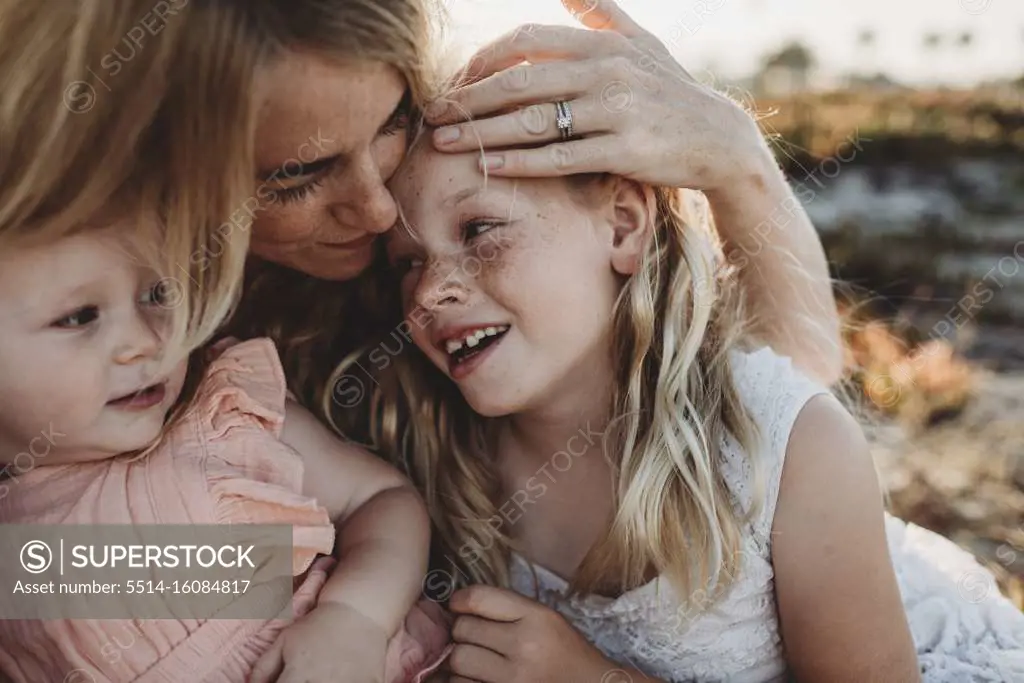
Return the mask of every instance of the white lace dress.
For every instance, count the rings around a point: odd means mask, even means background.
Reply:
[[[765,348],[752,353],[733,353],[736,383],[761,431],[766,495],[763,511],[745,536],[739,580],[719,602],[705,611],[695,607],[680,609],[668,582],[662,577],[613,599],[595,595],[565,597],[567,583],[556,574],[514,555],[511,568],[513,589],[559,611],[609,658],[665,681],[761,683],[787,680],[787,676],[774,599],[770,535],[788,437],[798,413],[810,398],[828,390],[797,372],[788,360]],[[891,554],[919,656],[922,676],[927,683],[1024,682],[1024,615],[998,593],[992,576],[965,551],[938,535],[888,516],[886,522]],[[753,483],[747,462],[735,440],[728,439],[723,448],[727,481],[738,500],[745,505],[751,500]]]

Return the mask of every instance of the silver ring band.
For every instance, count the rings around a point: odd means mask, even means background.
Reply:
[[[553,104],[555,104],[556,118],[556,125],[561,137],[562,141],[567,141],[573,137],[573,125],[574,124],[572,111],[569,102],[565,101],[558,101]]]

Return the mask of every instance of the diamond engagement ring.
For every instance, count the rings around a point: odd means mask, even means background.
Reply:
[[[568,141],[573,135],[573,115],[568,101],[559,101],[554,103],[556,112],[556,125],[563,141]]]

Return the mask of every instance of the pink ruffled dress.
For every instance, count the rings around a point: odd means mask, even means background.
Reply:
[[[120,458],[85,464],[42,466],[18,475],[18,483],[0,503],[0,523],[51,524],[289,524],[293,526],[293,572],[297,585],[292,601],[295,618],[312,609],[332,567],[331,554],[336,534],[326,509],[302,493],[303,465],[299,455],[279,440],[284,417],[286,383],[276,351],[271,341],[261,338],[229,346],[211,364],[189,412],[152,453],[134,462]],[[73,673],[76,681],[156,683],[244,683],[256,662],[290,620],[75,620],[0,621],[0,678],[20,683],[60,682]],[[385,679],[390,683],[418,681],[437,666],[449,648],[447,623],[440,606],[424,600],[410,612],[404,629],[389,642]]]

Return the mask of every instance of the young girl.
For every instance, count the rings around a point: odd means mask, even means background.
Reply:
[[[137,220],[127,219],[50,241],[6,243],[0,254],[0,446],[6,494],[0,502],[0,522],[24,524],[288,524],[293,526],[293,572],[301,580],[292,606],[299,621],[242,619],[116,621],[90,620],[0,622],[0,670],[15,681],[58,681],[77,670],[97,681],[222,681],[273,680],[284,657],[284,680],[377,680],[383,670],[388,638],[399,631],[421,588],[429,530],[421,501],[403,477],[376,457],[338,441],[307,413],[286,398],[284,378],[273,344],[264,339],[219,345],[188,403],[181,401],[189,360],[172,362],[161,336],[170,314],[169,281],[144,266],[145,238]],[[411,619],[420,641],[403,630],[389,644],[387,681],[409,680],[444,648],[446,634],[437,614],[418,611]],[[12,458],[45,429],[55,434],[50,452],[36,459]],[[336,552],[341,559],[333,570],[315,557]],[[111,648],[132,632],[132,647]]]
[[[864,435],[856,422],[829,392],[742,332],[743,310],[728,272],[722,272],[706,221],[683,205],[683,195],[606,175],[518,182],[495,178],[479,182],[476,155],[442,156],[419,143],[392,181],[406,227],[391,233],[386,244],[405,318],[397,327],[417,348],[383,359],[375,348],[359,367],[383,369],[376,411],[379,444],[406,464],[423,491],[440,535],[440,558],[456,584],[478,584],[453,594],[455,648],[447,664],[456,681],[783,681],[911,681],[1024,680],[1024,617],[994,591],[990,576],[948,541],[886,516]]]

